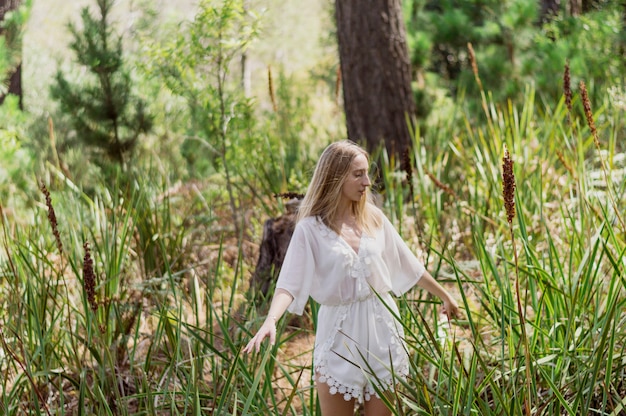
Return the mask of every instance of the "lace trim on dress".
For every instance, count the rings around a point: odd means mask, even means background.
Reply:
[[[347,386],[340,383],[333,377],[325,374],[322,368],[318,368],[317,371],[319,374],[317,381],[322,383],[326,383],[329,387],[329,391],[331,395],[340,394],[342,395],[345,401],[356,399],[360,402],[371,399],[371,392],[367,391],[371,389],[368,385],[365,394],[360,386]]]
[[[330,395],[341,394],[346,402],[355,398],[360,404],[364,401],[369,401],[374,396],[380,398],[379,394],[376,391],[371,382],[376,382],[379,386],[379,390],[393,392],[395,388],[393,383],[394,379],[390,377],[383,380],[381,379],[375,379],[370,381],[364,388],[361,386],[351,386],[343,384],[327,373],[326,366],[318,366],[315,371],[319,374],[317,381],[322,383],[326,383],[329,387],[329,391]],[[395,379],[401,378],[405,378],[407,374],[398,374]]]
[[[373,385],[368,383],[363,389],[361,386],[348,386],[341,383],[331,376],[323,372],[323,369],[320,367],[315,369],[319,376],[317,379],[318,382],[326,383],[329,387],[330,395],[341,394],[346,402],[355,398],[359,403],[363,403],[363,401],[369,401],[374,396],[380,398]],[[374,380],[375,382],[380,383],[379,388],[380,390],[394,392],[395,389],[391,377],[384,380]]]
[[[319,217],[315,217],[312,222],[313,222],[320,232],[321,236],[332,238],[330,239],[335,240],[338,238],[338,234],[323,222]]]

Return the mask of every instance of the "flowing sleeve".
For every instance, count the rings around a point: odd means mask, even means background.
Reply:
[[[390,272],[391,286],[391,290],[396,296],[400,296],[409,290],[419,281],[425,270],[423,263],[419,260],[408,246],[388,219],[383,214],[383,227],[385,238],[385,250],[384,255],[385,261]]]
[[[310,240],[312,236],[310,227],[305,227],[303,223],[299,222],[296,226],[288,247],[279,275],[276,287],[283,289],[290,293],[294,298],[287,310],[291,313],[301,315],[303,312],[314,284],[315,268],[315,260],[314,251]]]

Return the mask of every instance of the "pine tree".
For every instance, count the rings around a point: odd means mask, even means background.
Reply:
[[[128,162],[142,135],[149,132],[152,127],[152,118],[148,113],[145,102],[133,94],[130,74],[124,67],[122,37],[114,34],[109,18],[114,0],[96,0],[100,17],[94,17],[86,6],[82,11],[82,29],[78,30],[74,24],[68,25],[74,39],[70,45],[76,56],[77,63],[86,68],[90,79],[83,83],[71,82],[61,71],[57,72],[56,81],[51,90],[52,96],[59,101],[62,111],[71,116],[71,123],[77,140],[86,145],[96,163],[103,164],[108,162],[100,156],[104,156],[126,169]]]

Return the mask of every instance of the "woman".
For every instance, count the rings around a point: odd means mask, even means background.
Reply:
[[[408,356],[403,343],[403,330],[394,317],[399,311],[390,293],[400,296],[416,284],[443,300],[443,310],[450,316],[457,316],[458,305],[446,290],[439,285],[410,250],[384,214],[369,201],[369,157],[362,148],[349,141],[332,143],[325,149],[316,166],[311,183],[298,211],[298,220],[283,263],[272,302],[265,322],[243,350],[244,352],[259,351],[261,342],[267,336],[274,345],[276,334],[276,322],[286,310],[301,315],[310,296],[320,304],[314,354],[315,381],[322,412],[326,416],[354,415],[355,401],[363,402],[366,415],[390,415],[389,410],[375,392],[374,384],[382,391],[392,391],[397,378],[408,374]]]

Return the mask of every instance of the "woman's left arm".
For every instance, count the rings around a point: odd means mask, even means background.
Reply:
[[[457,303],[447,290],[444,289],[432,276],[428,271],[424,271],[424,272],[420,279],[418,280],[417,285],[429,292],[431,294],[440,298],[443,302],[443,312],[450,318],[460,317],[459,307]]]

